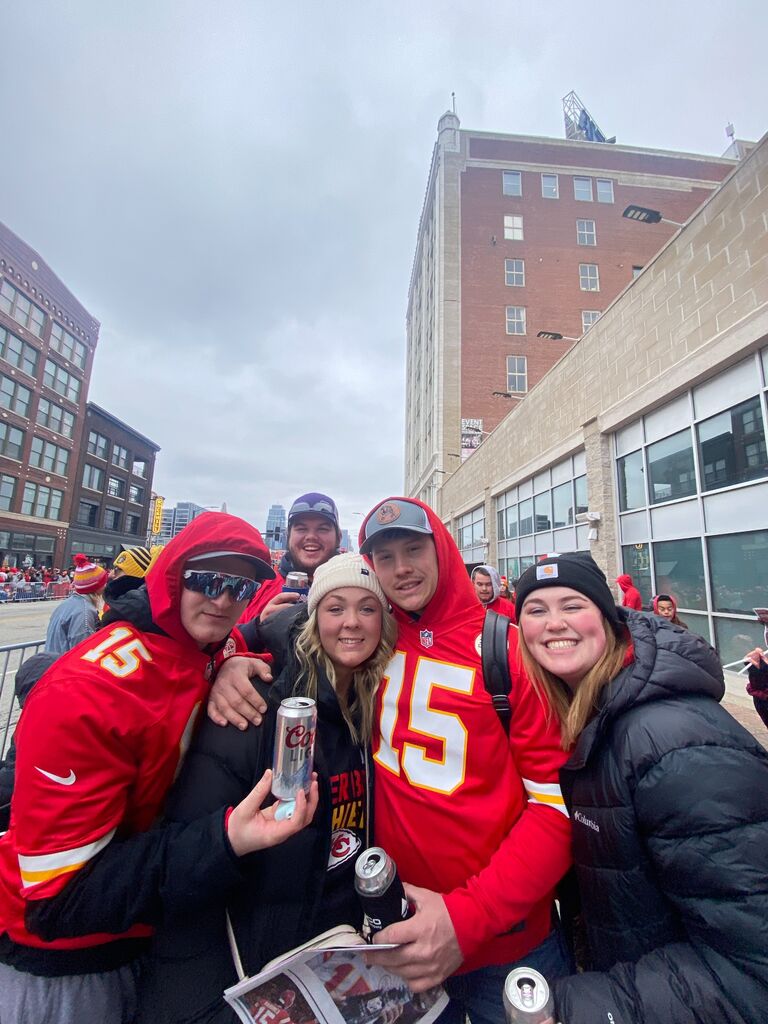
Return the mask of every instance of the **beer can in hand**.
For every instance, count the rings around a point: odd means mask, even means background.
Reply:
[[[503,998],[507,1024],[555,1024],[554,1013],[554,1001],[547,982],[541,973],[531,968],[521,967],[515,969],[508,974],[505,982]]]
[[[358,856],[355,865],[355,888],[360,899],[365,915],[364,928],[367,934],[371,936],[393,923],[409,918],[412,914],[394,860],[380,847],[370,847]]]
[[[309,578],[307,573],[300,571],[291,571],[286,575],[284,585],[282,589],[283,592],[295,593],[299,595],[299,600],[306,600],[309,589]]]
[[[294,800],[302,788],[308,794],[311,784],[317,716],[316,701],[305,697],[285,698],[278,709],[274,748],[272,792],[280,801]]]

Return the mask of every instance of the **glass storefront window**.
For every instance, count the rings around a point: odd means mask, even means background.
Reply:
[[[575,513],[578,514],[588,511],[587,477],[584,475],[574,479],[575,495]]]
[[[708,619],[707,615],[685,611],[680,617],[690,631],[697,634],[707,641],[707,643],[712,643]]]
[[[622,558],[623,572],[631,575],[635,586],[640,591],[644,607],[649,607],[653,596],[651,578],[649,546],[646,542],[622,547]],[[619,594],[617,588],[612,587],[614,594]],[[617,597],[618,604],[621,598]]]
[[[554,528],[562,527],[573,524],[573,495],[571,482],[570,481],[554,488],[552,492],[553,504],[553,522]]]
[[[518,508],[516,505],[506,509],[506,535],[508,539],[516,539],[518,535]]]
[[[765,607],[768,590],[768,531],[755,531],[708,538],[708,547],[713,585],[713,605],[716,611],[751,614],[754,607]]]
[[[755,397],[709,419],[698,425],[698,438],[703,490],[710,490],[753,480],[768,474],[768,460],[759,398]]]
[[[680,608],[685,608],[706,610],[706,589],[704,573],[702,545],[699,538],[653,543],[653,555],[657,593],[667,593],[672,595]]]
[[[520,503],[519,508],[519,532],[520,536],[529,535],[533,533],[533,499],[530,498]]]
[[[551,506],[550,491],[535,496],[534,503],[535,533],[551,530],[552,526],[551,521]]]
[[[696,485],[693,450],[690,430],[687,429],[649,446],[647,452],[650,499],[651,504],[689,496],[696,493]]]
[[[625,511],[646,505],[642,453],[638,451],[617,460],[619,496],[620,510]]]
[[[741,658],[744,654],[758,646],[762,648],[764,641],[763,632],[764,626],[755,620],[749,621],[716,617],[714,621],[715,627],[715,646],[718,652],[722,663],[727,664]]]

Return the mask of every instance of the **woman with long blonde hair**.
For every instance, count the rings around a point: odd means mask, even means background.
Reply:
[[[586,972],[554,983],[558,1019],[567,1024],[590,1024],[598,1020],[642,1024],[765,1024],[768,1003],[768,753],[718,704],[724,693],[722,669],[716,652],[702,638],[659,617],[616,606],[602,571],[589,555],[570,554],[549,557],[526,570],[517,584],[516,603],[523,666],[561,724],[564,747],[572,752],[560,775],[563,795],[572,820],[574,867],[580,893]]]

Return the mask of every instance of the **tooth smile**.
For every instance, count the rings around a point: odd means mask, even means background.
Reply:
[[[549,649],[568,649],[573,647],[577,644],[575,640],[558,640],[554,641],[550,641],[545,645]]]

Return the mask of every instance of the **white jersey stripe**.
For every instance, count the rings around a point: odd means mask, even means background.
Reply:
[[[537,803],[551,807],[569,818],[560,786],[556,783],[546,783],[523,778],[522,781],[525,788],[529,803]]]
[[[49,871],[81,864],[91,859],[107,845],[115,835],[115,828],[94,842],[72,849],[55,853],[39,855],[19,855],[18,860],[21,873],[26,874],[35,872]]]

